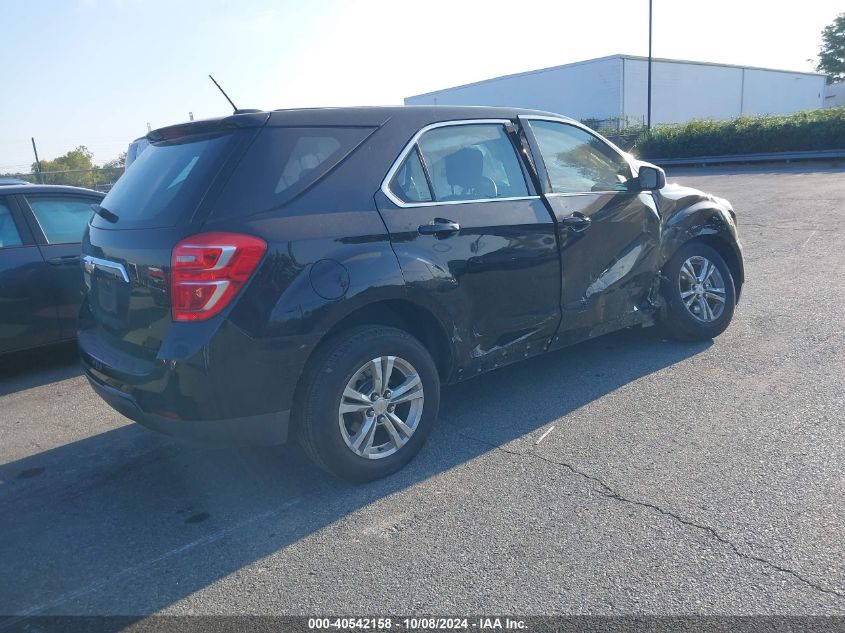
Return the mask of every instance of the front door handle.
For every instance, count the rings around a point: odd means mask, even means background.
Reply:
[[[442,238],[456,233],[460,231],[460,225],[456,222],[441,218],[435,218],[431,223],[419,226],[418,232],[423,235],[433,235],[438,238]]]
[[[576,212],[571,215],[563,218],[562,222],[564,226],[576,232],[581,232],[587,229],[591,224],[591,219],[588,217],[578,212]]]
[[[78,264],[80,261],[80,255],[66,255],[52,258],[46,261],[50,264],[56,266],[67,264]]]

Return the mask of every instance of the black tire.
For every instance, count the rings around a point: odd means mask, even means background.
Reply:
[[[402,468],[418,453],[431,431],[436,420],[439,406],[440,386],[437,368],[430,354],[418,340],[402,330],[383,326],[360,326],[344,332],[321,345],[305,370],[295,413],[299,441],[305,452],[317,466],[340,478],[360,482],[372,481],[386,476]],[[420,379],[424,396],[421,414],[414,430],[404,445],[388,456],[371,459],[357,455],[344,439],[339,412],[342,397],[347,385],[370,360],[383,356],[395,356],[410,364]],[[384,437],[387,432],[383,427],[374,431]],[[396,405],[397,414],[401,405]]]
[[[661,277],[661,292],[666,304],[661,320],[664,330],[672,337],[679,340],[691,341],[712,339],[720,334],[728,327],[734,314],[736,298],[734,281],[729,268],[724,260],[718,252],[706,244],[694,241],[683,245],[667,263],[663,269]],[[704,258],[714,265],[724,283],[724,305],[720,314],[712,320],[704,320],[696,317],[691,310],[703,311],[697,299],[693,299],[694,305],[688,309],[681,295],[682,288],[688,288],[687,276],[682,277],[681,269],[690,258]],[[713,305],[711,300],[708,305]]]

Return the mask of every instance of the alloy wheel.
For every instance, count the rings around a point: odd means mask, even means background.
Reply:
[[[681,266],[679,277],[679,289],[680,297],[690,314],[696,319],[705,323],[711,323],[719,319],[724,311],[726,298],[725,282],[719,270],[710,260],[702,256],[691,256]]]
[[[424,394],[422,382],[418,372],[408,361],[396,356],[380,356],[369,361],[357,370],[347,384],[340,401],[338,417],[341,434],[348,448],[361,458],[378,459],[388,457],[400,449],[410,440],[422,417]]]

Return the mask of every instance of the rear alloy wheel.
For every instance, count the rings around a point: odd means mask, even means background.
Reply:
[[[439,381],[434,363],[427,351],[415,338],[400,330],[379,326],[366,326],[348,331],[330,341],[319,350],[304,377],[306,387],[298,418],[301,445],[317,465],[340,477],[360,481],[368,481],[385,476],[404,466],[421,448],[435,420],[439,403]]]
[[[425,400],[424,390],[418,372],[407,360],[394,356],[383,356],[370,360],[353,375],[343,393],[339,407],[338,418],[341,434],[348,448],[358,456],[368,459],[381,459],[392,455],[405,446],[413,435],[421,419]]]
[[[704,243],[692,242],[680,248],[663,269],[662,291],[666,304],[666,311],[662,321],[665,328],[673,337],[682,340],[705,340],[721,334],[729,325],[735,309],[735,286],[729,268],[719,253]]]

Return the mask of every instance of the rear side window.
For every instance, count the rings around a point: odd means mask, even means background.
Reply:
[[[152,228],[173,226],[191,217],[238,140],[252,131],[243,130],[214,136],[190,137],[153,143],[138,155],[136,159],[114,186],[100,205],[118,217],[117,222],[111,223],[97,215],[92,221],[93,225],[103,228]]]
[[[213,216],[217,218],[251,214],[280,206],[303,192],[323,177],[364,141],[376,129],[369,127],[267,127],[261,131],[238,165],[215,204]]]
[[[92,204],[96,201],[77,198],[45,197],[27,197],[27,201],[46,239],[48,244],[80,243],[86,226],[93,214]]]
[[[391,184],[392,191],[403,201],[408,203],[432,201],[431,191],[416,148],[415,147],[397,171]]]
[[[9,207],[0,199],[0,248],[7,247],[21,246],[22,243]]]
[[[421,136],[418,145],[432,182],[434,197],[436,201],[470,200],[520,197],[529,195],[527,186],[516,151],[502,124],[467,124],[432,129]]]
[[[328,160],[335,156],[342,147],[340,141],[334,136],[307,135],[297,138],[290,153],[286,158],[278,181],[274,190],[274,194],[279,194],[293,187],[301,182],[310,180],[312,174],[317,170]]]

